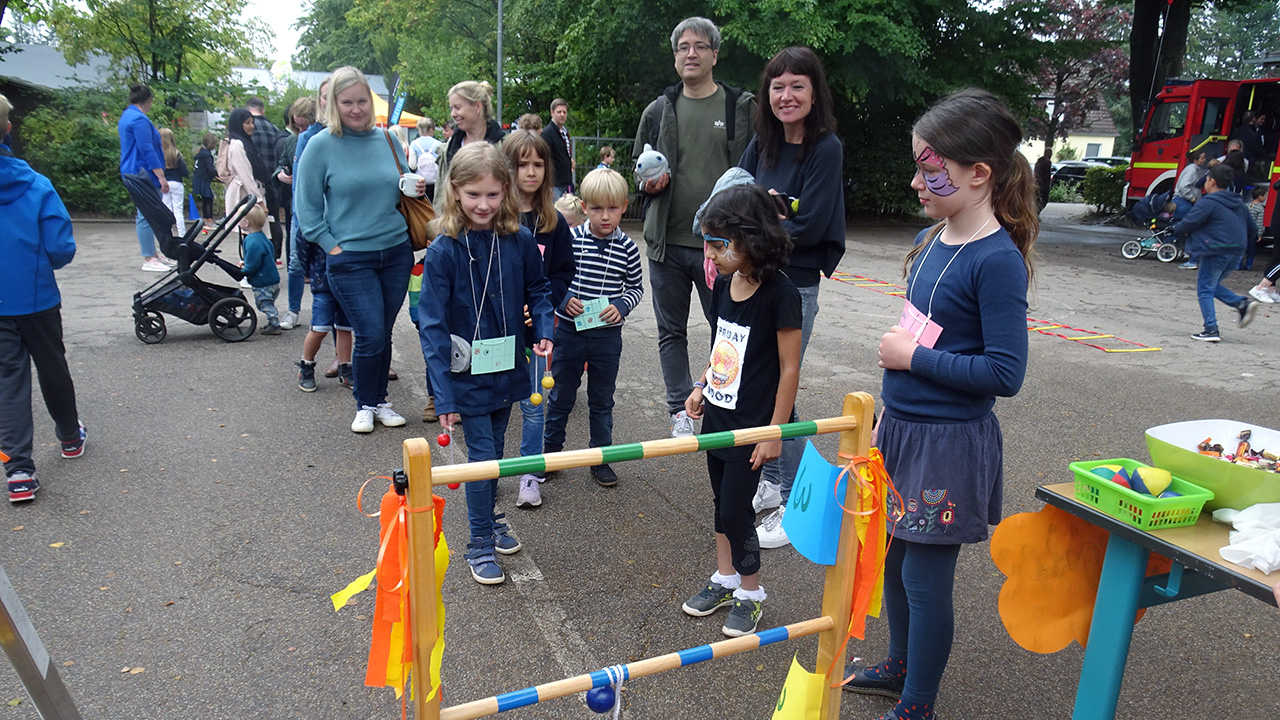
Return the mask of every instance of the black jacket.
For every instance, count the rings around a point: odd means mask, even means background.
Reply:
[[[553,184],[558,187],[571,186],[573,182],[572,164],[568,148],[560,132],[560,128],[552,121],[542,130],[542,138],[549,145],[554,170],[553,179]]]

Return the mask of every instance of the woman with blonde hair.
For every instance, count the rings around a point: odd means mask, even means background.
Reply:
[[[183,205],[184,195],[184,180],[190,174],[182,154],[177,147],[173,130],[163,127],[159,132],[164,156],[167,185],[163,193],[164,204],[173,213],[176,223],[173,227],[173,234],[180,237],[185,234],[185,223],[183,219],[186,215]]]
[[[295,179],[295,206],[302,235],[327,253],[327,277],[330,289],[344,311],[355,336],[352,361],[357,412],[351,427],[355,433],[373,432],[375,420],[384,426],[400,426],[406,422],[387,402],[387,385],[392,349],[392,327],[404,301],[413,260],[405,218],[398,212],[400,174],[394,153],[400,152],[388,132],[375,127],[372,94],[364,74],[355,67],[343,67],[334,72],[327,88],[325,114],[327,129],[312,137],[301,156],[307,170]],[[425,183],[418,183],[417,192],[425,192]]]
[[[498,145],[504,140],[505,134],[500,124],[495,120],[492,100],[493,88],[487,81],[465,81],[452,86],[447,95],[451,116],[456,128],[439,160],[439,178],[447,178],[449,163],[460,148],[467,144],[483,141]],[[436,184],[436,205],[440,206],[443,196],[443,190],[449,183],[441,181]]]

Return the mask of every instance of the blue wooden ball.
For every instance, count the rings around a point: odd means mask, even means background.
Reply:
[[[598,687],[588,690],[586,697],[587,705],[593,712],[600,713],[604,713],[613,709],[616,701],[616,695],[614,689],[608,685],[603,687]]]

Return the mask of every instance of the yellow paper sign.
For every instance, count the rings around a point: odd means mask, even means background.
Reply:
[[[820,675],[806,671],[794,657],[773,715],[773,720],[817,720],[822,696],[823,679]]]

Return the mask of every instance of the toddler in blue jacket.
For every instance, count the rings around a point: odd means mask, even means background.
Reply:
[[[243,224],[251,233],[245,237],[243,244],[244,259],[242,263],[244,273],[252,288],[258,310],[266,316],[268,323],[260,332],[266,335],[278,335],[282,332],[275,303],[279,293],[280,277],[274,259],[274,246],[263,232],[266,221],[266,213],[261,207],[255,205],[246,215]]]

